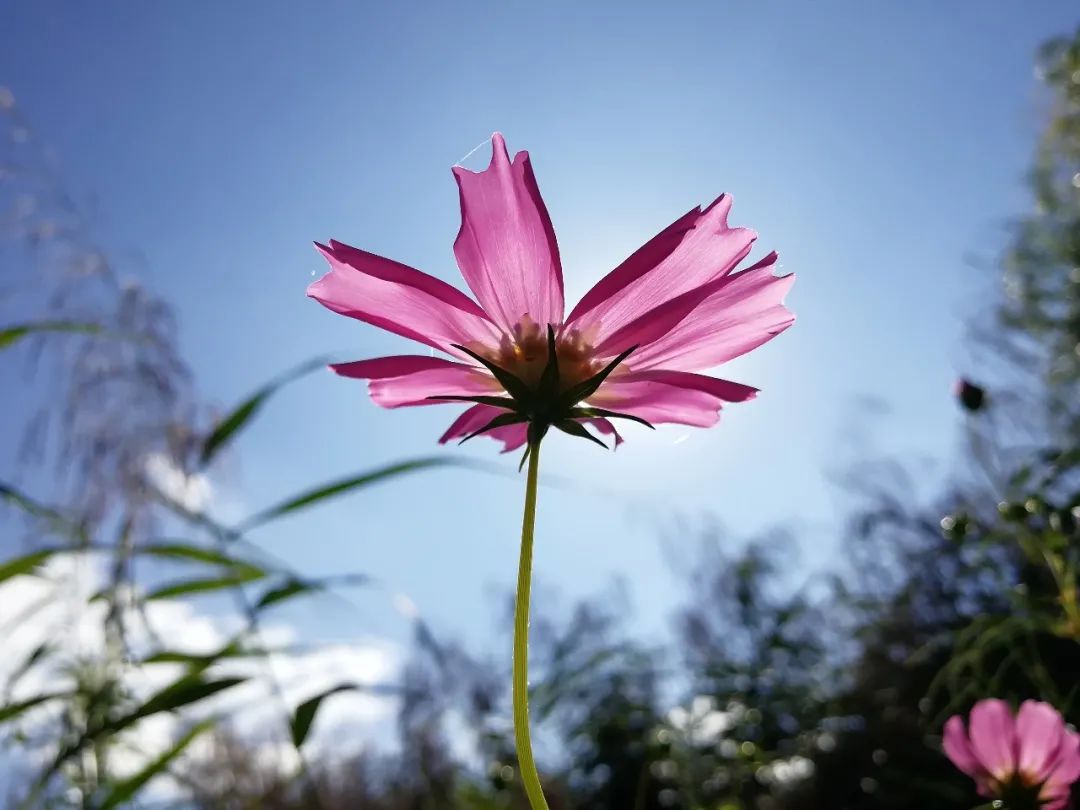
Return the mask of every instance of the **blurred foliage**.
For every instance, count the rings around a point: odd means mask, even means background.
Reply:
[[[1004,292],[998,318],[1005,331],[1005,344],[1043,381],[1040,387],[1051,428],[1074,440],[1080,428],[1080,192],[1080,41],[1075,36],[1058,38],[1044,45],[1039,56],[1038,73],[1049,90],[1049,119],[1037,151],[1031,182],[1035,197],[1035,211],[1017,223],[1012,245],[1004,260]]]
[[[673,644],[646,644],[635,633],[626,596],[614,591],[560,613],[542,602],[534,624],[533,712],[546,787],[553,810],[887,810],[891,808],[969,808],[978,802],[971,785],[940,753],[943,720],[987,696],[1051,701],[1074,725],[1080,721],[1080,36],[1048,43],[1038,57],[1049,109],[1032,174],[1036,210],[1017,222],[1002,260],[1005,287],[994,295],[995,317],[976,324],[976,342],[988,361],[978,382],[962,381],[956,397],[968,431],[957,472],[925,503],[900,463],[859,460],[847,484],[859,500],[847,524],[844,562],[827,580],[799,582],[790,538],[773,534],[737,544],[707,528],[685,578],[685,600],[674,618]],[[14,807],[128,807],[166,778],[194,808],[367,808],[371,810],[522,810],[510,718],[508,655],[489,660],[435,634],[417,618],[412,656],[394,684],[340,682],[289,706],[278,689],[279,741],[295,753],[285,764],[207,705],[251,675],[232,668],[239,660],[269,661],[273,653],[260,633],[260,616],[270,606],[368,580],[359,575],[305,578],[261,554],[248,536],[261,525],[388,479],[455,462],[444,457],[412,460],[316,485],[228,526],[197,503],[170,494],[146,462],[153,457],[186,482],[219,462],[281,386],[297,382],[323,361],[300,364],[216,418],[200,404],[177,348],[169,307],[119,275],[73,200],[59,189],[11,95],[0,94],[14,151],[1,163],[9,250],[31,257],[34,272],[9,284],[11,323],[0,327],[0,363],[21,362],[44,377],[39,413],[25,428],[28,468],[51,462],[58,474],[47,490],[34,489],[36,474],[0,483],[0,505],[18,518],[26,540],[0,560],[0,586],[45,572],[53,558],[99,559],[109,575],[107,587],[75,610],[101,605],[105,649],[89,656],[56,640],[41,644],[10,672],[0,704],[0,723],[12,752],[35,751],[37,763],[11,797]],[[397,702],[397,745],[310,761],[305,753],[316,720],[344,692],[383,694]],[[215,592],[232,596],[242,629],[216,652],[195,654],[156,636],[146,619],[147,603]],[[122,773],[114,763],[144,722],[165,713],[181,718],[176,738]],[[172,666],[173,677],[148,690],[143,676],[151,666]],[[51,689],[35,692],[22,686],[34,674]]]

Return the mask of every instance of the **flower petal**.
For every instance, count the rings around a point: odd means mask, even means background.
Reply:
[[[701,207],[697,206],[651,239],[592,287],[581,299],[567,318],[568,324],[591,313],[596,319],[614,305],[611,299],[650,270],[654,269],[673,253],[702,216]],[[593,313],[598,307],[602,311]]]
[[[651,381],[706,392],[726,402],[743,402],[755,398],[760,391],[753,387],[738,383],[705,375],[682,371],[665,369],[652,369],[641,371],[632,371],[610,379],[616,383],[643,381]]]
[[[963,720],[960,716],[952,716],[945,724],[943,736],[943,750],[948,759],[962,772],[976,779],[983,777],[985,773],[971,748]]]
[[[331,271],[309,286],[308,295],[333,311],[352,317],[436,348],[455,353],[452,344],[465,344],[475,341],[491,342],[499,333],[481,308],[462,292],[440,280],[400,263],[331,240],[330,245],[315,245],[331,265]]]
[[[505,411],[486,405],[475,405],[463,412],[440,438],[439,443],[444,444],[454,439],[460,439],[484,427],[494,418]],[[497,428],[482,435],[502,442],[504,447],[502,452],[510,452],[523,446],[527,440],[527,426],[522,424]]]
[[[997,780],[1007,781],[1015,771],[1016,763],[1016,742],[1015,725],[1011,709],[1004,701],[996,699],[986,699],[977,703],[972,710],[970,716],[970,738],[972,751],[983,768]]]
[[[1071,796],[1071,792],[1068,788],[1060,787],[1050,789],[1045,789],[1041,791],[1039,797],[1042,803],[1039,810],[1065,810],[1069,805]]]
[[[558,247],[548,213],[539,192],[527,152],[518,152],[511,164],[503,137],[497,133],[492,138],[492,159],[487,169],[478,173],[456,166],[452,170],[459,186],[462,222],[453,248],[462,274],[484,308],[501,327],[508,331],[527,314],[540,325],[561,323],[563,316],[563,281]]]
[[[715,291],[716,281],[702,286],[663,303],[603,338],[598,340],[594,352],[595,356],[604,358],[614,356],[631,347],[635,347],[635,365],[641,366],[642,349],[667,336]]]
[[[418,372],[460,365],[440,357],[409,355],[399,355],[329,365],[330,369],[339,375],[352,378],[373,380],[404,376]]]
[[[1058,787],[1064,788],[1064,793],[1068,796],[1068,788],[1080,778],[1080,734],[1066,730],[1056,761],[1047,777],[1046,786],[1052,791]]]
[[[332,365],[331,369],[343,376],[370,380],[369,393],[374,403],[386,408],[439,404],[446,404],[429,398],[442,395],[472,396],[497,394],[501,388],[491,375],[477,368],[443,359],[411,356],[394,356]]]
[[[794,316],[782,303],[794,280],[794,275],[778,277],[771,273],[777,254],[771,254],[752,267],[690,292],[648,314],[596,350],[602,356],[618,350],[624,344],[641,346],[629,360],[633,368],[640,369],[660,366],[685,370],[699,370],[715,366],[751,351],[787,329],[794,321]]]
[[[727,220],[732,202],[730,195],[722,195],[703,211],[695,208],[652,239],[598,283],[577,305],[568,320],[583,331],[593,329],[600,343],[642,316],[674,298],[730,273],[749,252],[757,234],[748,229],[728,227]]]
[[[625,441],[619,433],[612,422],[605,418],[596,418],[580,420],[584,423],[593,426],[602,436],[614,436],[615,449]]]
[[[719,414],[724,401],[744,401],[756,394],[756,390],[739,384],[695,374],[657,370],[643,373],[632,372],[613,376],[588,400],[589,404],[642,418],[651,423],[676,423],[708,428],[719,421]]]
[[[1059,750],[1064,740],[1065,727],[1063,718],[1049,703],[1027,700],[1021,706],[1016,719],[1017,769],[1032,777],[1034,782],[1043,782],[1056,762]]]

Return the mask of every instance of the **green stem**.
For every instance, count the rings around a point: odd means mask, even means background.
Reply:
[[[515,737],[521,779],[532,810],[548,810],[533,757],[529,727],[528,694],[528,642],[532,560],[536,507],[539,452],[540,441],[536,441],[531,447],[528,469],[515,610],[513,669],[513,706]]]

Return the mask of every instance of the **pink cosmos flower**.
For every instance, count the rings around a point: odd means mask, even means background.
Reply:
[[[609,419],[618,416],[651,423],[675,423],[703,427],[714,426],[724,403],[753,399],[758,389],[698,373],[753,350],[789,327],[795,318],[782,304],[795,276],[775,277],[776,252],[740,271],[757,234],[727,224],[732,199],[724,194],[705,209],[694,208],[659,233],[596,284],[567,315],[560,257],[555,235],[526,151],[510,159],[502,135],[494,134],[491,164],[479,173],[454,166],[463,220],[453,248],[457,263],[476,300],[440,280],[398,262],[335,241],[316,245],[332,269],[309,287],[308,294],[329,309],[417,341],[449,356],[393,356],[332,365],[339,375],[368,380],[372,401],[388,409],[460,401],[472,403],[442,435],[440,442],[485,433],[502,442],[507,451],[524,445],[539,422],[538,439],[549,425],[598,442],[583,425],[622,441]]]
[[[1049,704],[1030,700],[1023,703],[1015,718],[1008,704],[998,699],[986,699],[977,703],[971,711],[968,730],[960,716],[951,717],[945,725],[943,743],[944,752],[957,768],[974,779],[980,795],[1004,800],[1009,807],[1040,807],[1044,810],[1061,810],[1069,805],[1070,786],[1080,778],[1080,735],[1067,729],[1061,715]]]

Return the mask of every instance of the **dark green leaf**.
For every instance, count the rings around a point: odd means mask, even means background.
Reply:
[[[346,691],[353,691],[356,687],[350,684],[341,684],[326,691],[306,701],[298,706],[291,721],[292,740],[295,747],[300,748],[305,741],[309,733],[317,712],[323,701],[329,696]]]
[[[296,596],[322,591],[334,585],[359,585],[371,583],[371,579],[364,574],[352,574],[318,579],[303,579],[295,577],[291,577],[279,585],[269,588],[258,601],[256,605],[256,609],[262,609]]]
[[[1010,476],[1009,482],[1011,487],[1016,489],[1024,487],[1031,479],[1034,473],[1034,469],[1029,465],[1025,465]]]
[[[275,519],[321,502],[397,476],[425,469],[447,466],[461,465],[462,461],[443,457],[429,457],[389,465],[375,470],[323,485],[288,499],[257,514],[243,523],[237,531],[244,532]]]
[[[0,583],[15,576],[32,573],[41,565],[54,555],[58,553],[70,552],[71,548],[51,548],[33,552],[0,564]]]
[[[282,387],[328,364],[328,358],[320,357],[306,361],[280,376],[261,388],[239,405],[223,419],[205,440],[201,451],[200,462],[203,466],[207,465],[229,440],[253,418],[268,399]]]
[[[654,430],[656,429],[651,423],[646,420],[631,414],[622,413],[594,407],[575,407],[569,414],[575,418],[596,418],[598,417],[624,419],[636,422]]]
[[[567,434],[589,440],[597,444],[605,449],[609,449],[605,442],[594,436],[581,423],[571,420],[565,420],[554,423],[554,427]]]
[[[244,682],[247,678],[231,677],[208,681],[197,675],[186,674],[157,693],[136,710],[107,725],[108,731],[114,732],[129,727],[139,720],[158,713],[175,710],[195,703]]]
[[[140,546],[134,550],[138,554],[196,562],[201,562],[232,568],[239,572],[264,575],[268,572],[254,564],[203,546],[183,543],[154,543]]]
[[[0,329],[0,350],[9,348],[24,338],[34,334],[51,332],[93,334],[105,334],[104,328],[98,324],[67,321],[43,321],[41,322],[15,325]]]
[[[496,416],[480,429],[467,435],[460,440],[459,445],[473,438],[501,427],[524,423],[528,421],[528,417],[522,415],[517,413],[505,413]]]
[[[357,684],[343,683],[331,688],[308,700],[298,706],[290,723],[293,743],[296,748],[300,748],[306,741],[318,710],[325,699],[336,694],[351,691],[359,691],[383,694],[394,693],[394,689],[383,686],[366,686]]]
[[[58,648],[54,643],[47,641],[38,645],[6,679],[6,688],[9,692],[19,680],[40,661],[54,652]]]
[[[520,473],[534,448],[538,446],[548,431],[548,424],[535,421],[531,421],[528,426],[526,448],[519,464],[519,468],[518,472]]]
[[[515,400],[506,397],[488,396],[468,396],[446,395],[434,395],[426,398],[430,400],[458,402],[469,402],[487,405],[492,407],[503,408],[511,410],[516,410],[518,406]]]
[[[321,584],[315,581],[291,578],[282,584],[272,587],[266,591],[256,604],[256,609],[263,609],[277,603],[299,595],[305,594],[321,589]]]
[[[266,573],[258,569],[252,569],[225,576],[185,580],[166,585],[153,591],[146,596],[147,601],[171,598],[188,595],[208,593],[237,587],[264,577]]]
[[[513,398],[524,403],[531,402],[534,397],[534,392],[530,387],[516,376],[482,356],[463,346],[454,344],[454,347],[462,351],[486,367]]]
[[[33,517],[48,521],[71,536],[83,539],[83,532],[80,526],[57,510],[42,503],[24,493],[16,488],[0,481],[0,499],[12,504]]]
[[[560,372],[558,363],[557,348],[554,327],[549,323],[547,333],[548,360],[542,373],[538,388],[542,399],[550,399],[558,390],[560,379]]]
[[[36,806],[34,802],[54,775],[71,759],[100,737],[111,735],[129,728],[145,717],[190,705],[244,682],[246,678],[225,678],[208,682],[199,675],[186,674],[158,692],[145,703],[133,711],[85,733],[59,750],[50,765],[42,770],[22,807]]]
[[[142,665],[160,663],[178,663],[187,665],[187,671],[184,677],[192,677],[202,673],[215,663],[227,659],[253,657],[263,655],[263,650],[245,648],[238,640],[232,640],[212,653],[200,655],[178,651],[162,650],[138,662]]]
[[[133,776],[116,783],[100,805],[101,810],[112,810],[123,805],[131,799],[152,779],[166,770],[170,763],[180,755],[191,743],[195,738],[213,727],[213,721],[204,721],[194,726],[171,747]]]
[[[0,723],[5,723],[15,718],[26,711],[49,701],[70,696],[71,692],[57,692],[38,695],[32,698],[15,703],[8,704],[0,707]]]

